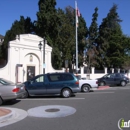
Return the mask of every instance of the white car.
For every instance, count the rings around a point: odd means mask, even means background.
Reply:
[[[81,78],[80,76],[76,76],[79,80],[79,86],[81,90],[81,92],[90,92],[90,90],[94,90],[94,89],[99,87],[98,84],[97,80],[95,79],[91,79]]]

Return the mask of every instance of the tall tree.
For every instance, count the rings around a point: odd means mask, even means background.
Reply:
[[[107,15],[107,17],[103,19],[103,20],[100,26],[99,27],[99,35],[97,44],[97,48],[99,53],[98,57],[99,56],[98,60],[100,65],[100,67],[106,66],[109,67],[113,66],[117,66],[118,63],[119,65],[119,57],[121,58],[120,52],[121,52],[123,48],[122,47],[121,43],[122,31],[119,23],[122,21],[119,17],[118,13],[117,12],[117,6],[118,5],[114,4]]]
[[[45,37],[51,46],[53,47],[54,43],[55,43],[54,40],[57,34],[56,30],[57,22],[57,14],[55,6],[56,6],[56,1],[54,0],[39,0],[38,4],[39,8],[39,11],[37,13],[37,21],[35,23],[37,29],[36,30],[36,34],[42,37]]]
[[[38,4],[39,8],[39,11],[37,13],[37,21],[35,21],[35,30],[36,34],[46,39],[49,45],[53,48],[52,53],[52,64],[53,62],[52,66],[56,69],[57,69],[61,67],[60,56],[60,51],[57,40],[59,34],[58,33],[58,27],[60,23],[61,25],[60,19],[59,21],[60,17],[58,15],[57,11],[55,7],[56,5],[56,1],[54,0],[39,0]]]
[[[87,43],[86,47],[87,51],[86,49],[87,55],[87,61],[88,67],[92,66],[96,66],[97,64],[96,60],[97,56],[97,50],[96,49],[97,45],[96,41],[97,43],[98,33],[98,26],[97,22],[98,14],[98,9],[96,6],[95,11],[92,16],[93,17],[92,20],[91,24],[89,28],[88,36],[86,42]]]
[[[64,62],[66,59],[70,62],[69,63],[71,67],[71,63],[73,55],[75,52],[75,10],[71,7],[69,6],[65,8],[65,10],[60,9],[55,9],[56,3],[56,1],[54,0],[39,0],[38,6],[39,4],[39,10],[37,13],[37,21],[35,22],[36,28],[36,34],[37,34],[42,37],[44,37],[45,36],[47,40],[49,45],[53,48],[52,53],[52,64],[55,69],[57,69],[63,66],[64,68]],[[81,18],[81,25],[79,28],[80,32],[79,39],[80,43],[79,44],[79,50],[83,50],[84,46],[82,44],[81,38],[85,37],[86,33],[86,24],[83,18]]]
[[[75,55],[76,46],[75,42],[76,44],[75,29],[76,25],[75,18],[75,9],[73,7],[69,6],[65,8],[64,12],[63,13],[60,9],[58,12],[62,12],[57,16],[60,16],[60,20],[61,24],[59,24],[58,33],[59,34],[61,35],[58,36],[59,40],[58,39],[59,43],[58,45],[61,45],[62,51],[63,53],[62,60],[63,58],[65,62],[65,59],[69,60],[69,65],[71,70],[72,64],[73,55]],[[87,31],[86,23],[84,19],[81,14],[81,17],[79,19],[78,36],[78,46],[79,62],[79,67],[83,62],[83,51],[85,46],[86,46],[84,42],[83,41],[84,37],[88,36],[87,35],[88,29]]]

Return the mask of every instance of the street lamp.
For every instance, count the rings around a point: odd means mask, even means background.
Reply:
[[[39,45],[38,43],[39,50],[41,50],[43,45],[43,73],[44,75],[45,73],[45,47],[46,41],[44,37],[43,40],[43,41],[39,41]],[[43,44],[41,43],[43,42]]]

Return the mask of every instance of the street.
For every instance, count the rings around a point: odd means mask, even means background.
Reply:
[[[14,102],[9,103],[5,103],[2,107],[6,107],[17,108],[22,109],[26,111],[30,110],[31,108],[35,108],[41,106],[55,105],[62,106],[68,106],[73,108],[77,111],[72,114],[64,117],[48,118],[40,117],[28,116],[24,119],[13,124],[8,125],[0,128],[2,130],[55,130],[118,130],[118,121],[122,118],[126,121],[130,121],[130,101],[129,103],[130,95],[130,86],[125,86],[127,87],[114,87],[109,89],[103,90],[98,90],[93,92],[87,93],[77,93],[76,96],[70,98],[52,97],[35,97],[24,99],[20,99]],[[130,128],[124,128],[126,129],[130,129]],[[58,109],[54,109],[52,110],[56,110]]]

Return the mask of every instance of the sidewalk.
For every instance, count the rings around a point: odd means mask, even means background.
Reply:
[[[8,109],[9,108],[0,107],[0,123],[12,117],[14,113],[12,110]]]
[[[98,90],[102,90],[109,89],[111,87],[109,86],[99,86]]]
[[[9,107],[11,108],[7,107],[0,107],[0,127],[6,126],[12,124],[21,120],[22,120],[28,116],[27,112],[24,110],[16,108],[13,108]]]

